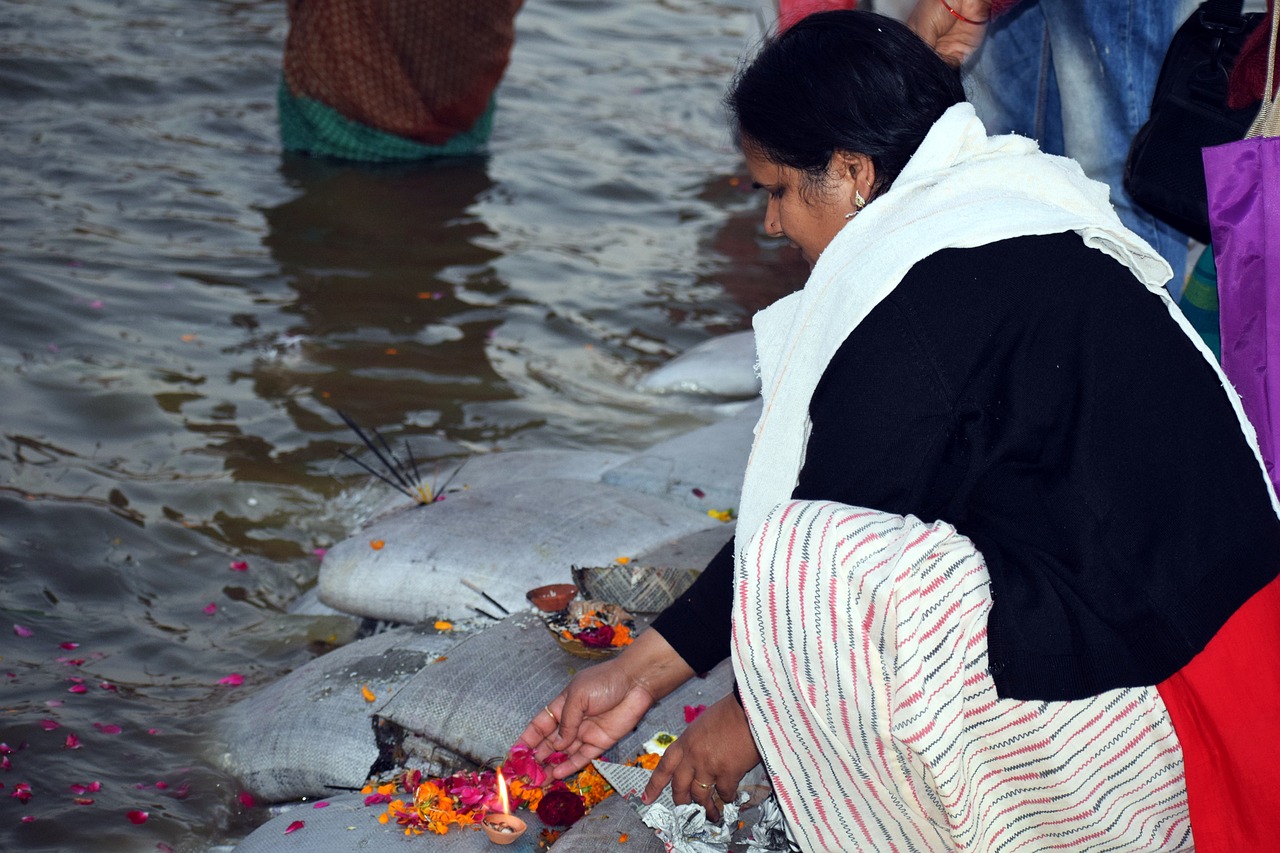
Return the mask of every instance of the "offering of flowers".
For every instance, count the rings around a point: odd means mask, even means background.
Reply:
[[[574,600],[565,610],[547,615],[543,618],[563,649],[578,656],[591,659],[611,656],[634,640],[635,624],[633,617],[618,605],[606,602],[587,600]]]
[[[521,743],[511,747],[507,760],[496,770],[461,772],[445,777],[427,778],[418,770],[406,771],[388,781],[368,783],[363,790],[366,805],[386,804],[386,811],[377,818],[385,824],[395,820],[409,837],[428,831],[444,835],[453,826],[479,828],[488,816],[524,808],[534,812],[547,827],[567,828],[583,817],[591,807],[613,794],[613,789],[591,764],[567,780],[552,780],[548,768],[566,759],[565,753],[552,753],[544,764],[537,761],[532,750]],[[656,755],[643,755],[629,763],[652,768],[660,758]],[[503,783],[509,796],[509,805],[504,805],[500,792]]]

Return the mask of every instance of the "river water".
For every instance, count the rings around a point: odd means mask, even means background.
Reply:
[[[286,24],[280,0],[0,0],[0,412],[0,677],[1,703],[0,850],[202,850],[235,843],[269,815],[240,803],[238,786],[203,758],[202,719],[346,638],[332,619],[291,615],[288,606],[315,583],[320,550],[349,534],[384,493],[339,453],[359,447],[338,411],[396,441],[409,439],[419,459],[535,447],[635,450],[709,421],[709,409],[631,391],[642,373],[709,336],[747,327],[751,313],[801,283],[799,258],[760,237],[759,205],[725,131],[719,102],[728,79],[760,28],[753,0],[526,0],[487,157],[382,169],[281,156],[274,101]]]

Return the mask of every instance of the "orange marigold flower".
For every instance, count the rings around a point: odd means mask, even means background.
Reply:
[[[661,755],[657,753],[645,753],[626,763],[635,766],[639,766],[648,770],[654,770],[661,759]]]
[[[633,643],[633,638],[630,629],[625,625],[621,624],[614,627],[614,632],[610,642],[612,646],[625,646]]]

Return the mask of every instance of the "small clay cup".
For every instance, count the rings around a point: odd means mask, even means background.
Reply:
[[[525,596],[539,610],[550,613],[554,613],[565,609],[578,592],[577,588],[573,583],[545,585],[528,591]]]
[[[502,845],[508,845],[516,841],[527,830],[527,824],[521,819],[512,815],[503,813],[493,813],[486,816],[482,822],[482,826],[490,841],[495,844]],[[504,831],[498,827],[506,827],[511,831]]]

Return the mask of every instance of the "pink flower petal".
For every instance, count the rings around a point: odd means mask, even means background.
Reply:
[[[232,673],[218,680],[218,683],[222,685],[233,686],[239,686],[243,684],[244,680],[243,675],[236,673]]]
[[[118,686],[108,681],[104,681],[99,684],[100,689],[109,691],[118,692]]]
[[[252,794],[246,791],[247,792],[242,792],[238,795],[238,799],[241,805],[246,808],[252,808],[257,804]]]
[[[12,771],[12,763],[10,758],[6,755],[0,758],[0,770],[7,772]]]
[[[57,707],[61,706],[65,704],[63,700],[57,699],[52,700],[46,700],[45,705],[48,707]]]
[[[82,748],[78,738],[73,732],[67,735],[65,742],[64,748],[71,749],[77,749]]]
[[[162,733],[162,730],[158,728],[150,728],[147,730],[149,735],[158,735]]]
[[[326,808],[331,804],[327,801],[319,801],[313,805],[313,808],[317,809]]]
[[[234,571],[241,572],[247,571],[249,567],[248,561],[234,561],[230,563],[230,569]]]
[[[87,692],[88,688],[82,683],[74,684],[68,689],[68,692],[76,694],[82,694]]]
[[[104,734],[118,734],[122,732],[121,726],[114,724],[105,724],[98,722],[94,722],[93,725],[95,729]]]
[[[289,834],[301,829],[305,826],[305,822],[301,820],[295,820],[285,829],[284,834]]]
[[[165,790],[169,787],[167,782],[162,780],[155,783],[155,788],[159,790]]]
[[[79,647],[80,643],[68,641],[68,642],[59,643],[59,647],[65,650],[73,650]]]
[[[14,753],[15,749],[6,743],[0,743],[0,755],[8,755]]]
[[[172,796],[176,799],[183,800],[189,796],[190,792],[190,783],[184,782],[175,789]]]
[[[135,825],[139,825],[144,823],[148,820],[149,816],[148,812],[141,810],[133,810],[126,813],[126,817]]]
[[[31,823],[35,821],[35,817],[31,815],[26,815],[21,817],[20,821],[23,823]]]
[[[91,798],[76,797],[78,798],[74,798],[74,802],[78,805],[93,805],[95,801]]]
[[[691,723],[706,710],[706,706],[702,704],[695,706],[684,705],[684,717],[686,723]]]
[[[57,721],[50,719],[42,719],[40,722],[40,727],[45,731],[52,731],[60,727],[60,725]]]
[[[213,615],[217,612],[218,608],[216,603],[211,602],[203,608],[203,612],[208,615]]]
[[[13,629],[14,633],[19,637],[24,638],[28,638],[33,636],[35,632],[30,628],[24,625],[14,624]]]
[[[318,548],[313,549],[313,553],[315,556],[323,558],[327,553],[327,548],[318,547]]]

